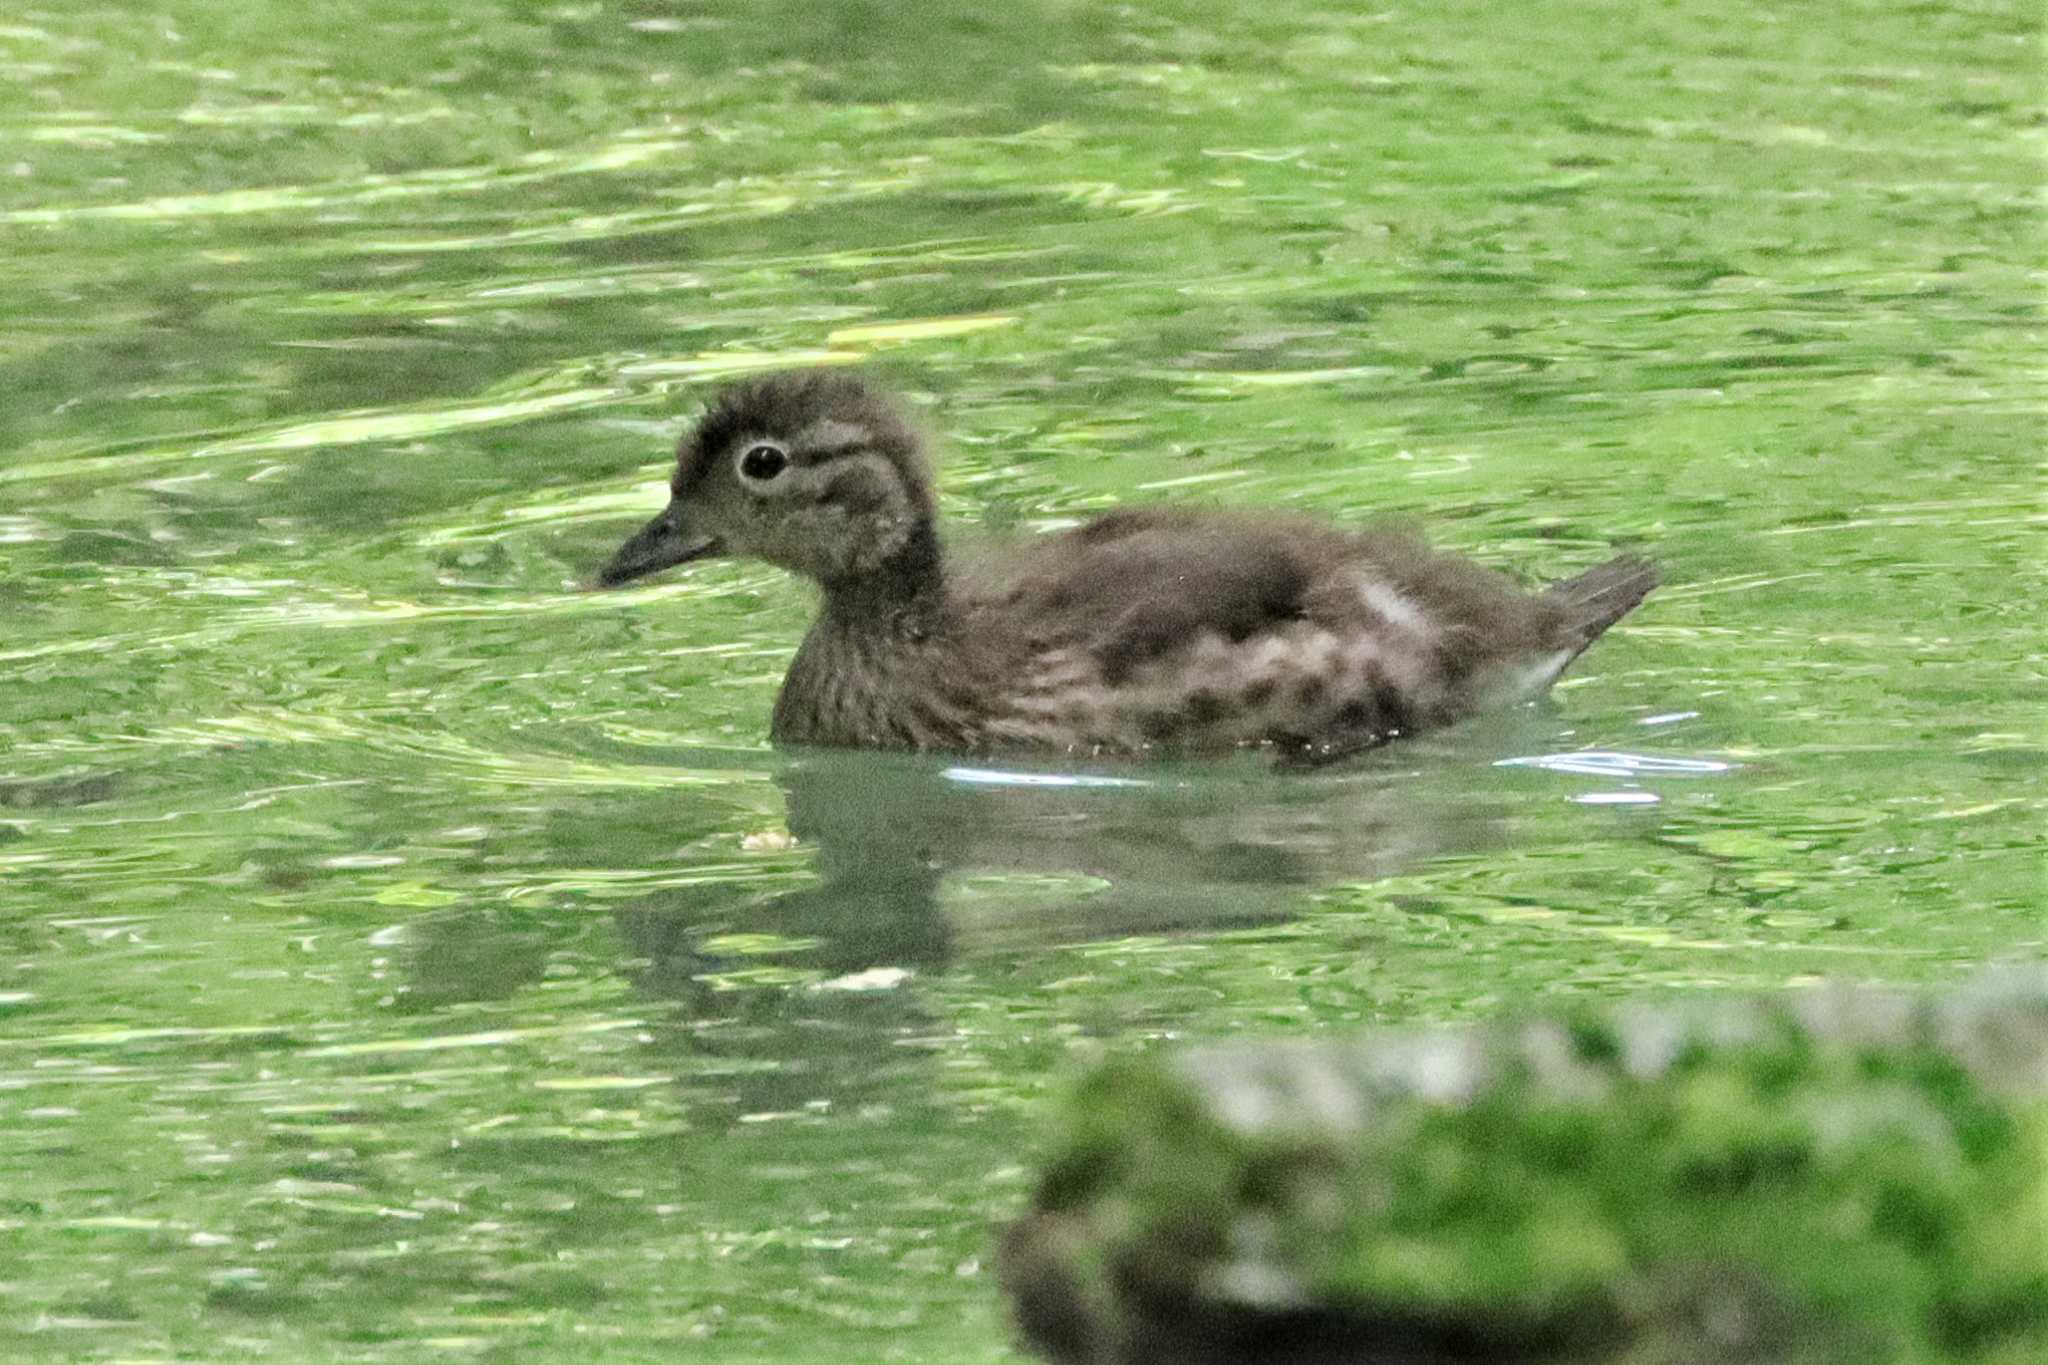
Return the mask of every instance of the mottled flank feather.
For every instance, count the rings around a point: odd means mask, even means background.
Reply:
[[[1481,565],[1435,552],[1406,531],[1344,530],[1305,517],[1132,507],[968,564],[940,555],[929,480],[916,436],[884,400],[847,375],[792,374],[754,381],[725,393],[680,451],[675,501],[663,517],[729,553],[753,554],[815,577],[825,588],[821,613],[792,665],[775,709],[771,733],[780,742],[976,752],[1015,749],[1126,753],[1203,752],[1259,745],[1300,760],[1339,756],[1542,693],[1568,663],[1656,586],[1654,564],[1624,556],[1534,594]],[[786,487],[735,478],[733,452],[765,438],[787,446],[792,464]],[[885,560],[818,546],[889,544]]]

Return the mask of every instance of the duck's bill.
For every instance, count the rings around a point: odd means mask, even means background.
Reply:
[[[596,588],[613,587],[642,578],[673,566],[717,553],[720,548],[716,538],[690,533],[672,506],[628,539],[599,571],[594,581]]]

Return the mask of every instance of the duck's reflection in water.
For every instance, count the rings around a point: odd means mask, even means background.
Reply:
[[[962,764],[861,753],[805,755],[782,772],[790,834],[811,852],[816,885],[740,905],[710,906],[700,887],[649,897],[623,916],[624,931],[665,993],[718,970],[703,942],[722,934],[768,935],[798,943],[807,967],[837,976],[886,968],[934,971],[962,953],[980,956],[1137,935],[1191,933],[1279,920],[1297,912],[1304,888],[1379,879],[1432,856],[1496,843],[1500,811],[1485,798],[1446,790],[1426,752],[1410,762],[1315,775],[1275,774],[1251,762],[1167,768],[1086,769]],[[978,889],[970,909],[945,890],[963,877]]]
[[[734,864],[734,810],[705,806],[700,795],[651,794],[563,812],[550,827],[558,855],[630,873],[691,873],[693,857],[705,859],[702,877],[627,904],[614,915],[622,970],[642,993],[675,1006],[654,1015],[655,1052],[681,1077],[698,1118],[840,1107],[930,1090],[929,1052],[955,1036],[950,998],[969,989],[999,1008],[1058,1010],[1044,986],[1071,973],[1103,970],[1088,946],[1141,937],[1199,944],[1205,936],[1283,923],[1313,910],[1315,891],[1387,877],[1432,858],[1498,846],[1506,823],[1492,761],[1532,740],[1499,718],[1382,751],[1336,770],[1279,773],[1255,759],[1173,765],[982,764],[861,752],[811,752],[784,760],[774,775],[784,794],[787,832],[768,830],[765,842],[789,848]],[[431,1010],[489,999],[512,1000],[542,984],[558,954],[603,953],[586,914],[479,906],[412,920],[401,1009]],[[676,829],[716,830],[701,844],[677,857]],[[1148,1012],[1143,978],[1133,978],[1132,1007]]]
[[[929,987],[951,969],[988,977],[1014,971],[1027,991],[1032,959],[1065,947],[1138,936],[1190,936],[1283,921],[1302,912],[1313,889],[1385,877],[1429,857],[1496,844],[1502,816],[1496,802],[1459,788],[1486,767],[1438,742],[1340,772],[1280,774],[1254,761],[1172,767],[1087,768],[966,764],[864,753],[806,753],[781,771],[790,833],[810,855],[815,884],[766,896],[711,898],[701,886],[666,892],[621,911],[619,922],[641,988],[684,1006],[669,1028],[679,1050],[692,1056],[695,1097],[739,1113],[835,1107],[889,1094],[932,1039],[950,1032],[931,1010]]]

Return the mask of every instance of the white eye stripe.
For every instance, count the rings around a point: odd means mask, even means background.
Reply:
[[[871,444],[874,435],[864,426],[827,418],[817,421],[796,434],[795,445],[807,451],[819,453],[837,453]]]

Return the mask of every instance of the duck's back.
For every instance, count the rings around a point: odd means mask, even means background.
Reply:
[[[1492,570],[1431,551],[1413,535],[1394,530],[1343,531],[1312,520],[1164,509],[1114,511],[1072,531],[1045,539],[964,582],[962,625],[978,658],[973,666],[1004,699],[986,721],[985,743],[1071,749],[1214,749],[1261,742],[1304,757],[1349,752],[1542,692],[1573,657],[1654,587],[1657,573],[1646,560],[1619,559],[1545,592],[1531,594]]]

